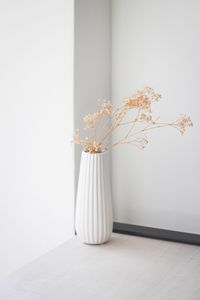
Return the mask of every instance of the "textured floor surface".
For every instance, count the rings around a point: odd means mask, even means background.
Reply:
[[[107,244],[99,246],[89,246],[80,243],[77,238],[74,238],[11,275],[0,285],[0,300],[94,300],[173,300],[200,300],[200,247],[170,242],[117,234],[113,234],[112,240]]]

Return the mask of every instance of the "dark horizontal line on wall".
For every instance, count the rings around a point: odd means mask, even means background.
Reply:
[[[200,245],[200,235],[198,234],[189,233],[176,231],[168,230],[164,229],[147,227],[136,225],[122,223],[114,222],[113,228],[113,232],[118,233],[130,235],[134,235],[139,236],[151,238],[165,240],[184,243],[198,245]]]

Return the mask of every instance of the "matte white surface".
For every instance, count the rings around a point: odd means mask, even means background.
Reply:
[[[131,300],[199,300],[200,288],[200,248],[196,246],[175,243],[150,239],[113,234],[112,240],[108,243],[100,246],[86,245],[79,242],[76,237],[18,271],[2,283],[0,290],[0,300],[79,300],[77,299],[86,300]]]
[[[0,160],[0,277],[4,276],[60,244],[73,235],[74,184],[73,171],[73,148],[70,143],[73,126],[73,17],[73,0],[38,0],[33,1],[13,0],[1,1],[0,6]]]
[[[187,132],[183,137],[173,129],[167,129],[157,130],[148,135],[150,142],[145,151],[141,151],[130,145],[124,145],[113,151],[112,163],[114,211],[115,221],[196,233],[200,233],[200,190],[199,186],[200,170],[200,140],[199,135],[200,121],[199,117],[200,111],[200,91],[199,87],[200,69],[200,17],[200,1],[196,0],[173,1],[155,0],[112,0],[112,96],[114,105],[118,105],[120,100],[127,97],[145,85],[149,85],[162,94],[163,99],[154,105],[156,116],[160,115],[163,121],[174,120],[181,113],[190,114],[195,126]]]
[[[77,199],[76,204],[76,232],[78,236],[84,243],[91,244],[100,244],[104,243],[110,239],[113,229],[113,213],[112,208],[111,187],[110,180],[109,157],[108,153],[101,153],[93,154],[82,151],[80,171],[78,185]]]

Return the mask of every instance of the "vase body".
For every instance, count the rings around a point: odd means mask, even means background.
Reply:
[[[87,244],[101,244],[107,242],[111,237],[113,226],[113,219],[112,206],[111,191],[109,162],[107,153],[101,153],[93,154],[82,152],[81,158],[79,178],[77,194],[75,226],[77,235],[81,241]]]

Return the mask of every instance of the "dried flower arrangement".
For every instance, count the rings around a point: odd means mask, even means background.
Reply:
[[[142,149],[148,144],[148,139],[146,135],[148,132],[156,128],[167,127],[172,127],[178,130],[182,135],[188,127],[194,126],[191,120],[187,115],[180,115],[180,117],[174,121],[169,123],[160,122],[158,118],[154,118],[152,113],[151,106],[153,102],[157,102],[161,99],[161,95],[155,92],[152,88],[147,86],[137,92],[132,96],[122,101],[121,105],[114,111],[110,101],[101,101],[98,111],[92,114],[86,115],[83,119],[85,125],[84,130],[90,130],[90,135],[82,139],[78,128],[73,135],[73,142],[82,146],[83,150],[90,153],[99,153],[108,151],[119,145],[132,143],[134,145]],[[111,137],[115,131],[121,128],[126,128],[126,130],[121,138],[116,141],[111,141]]]

